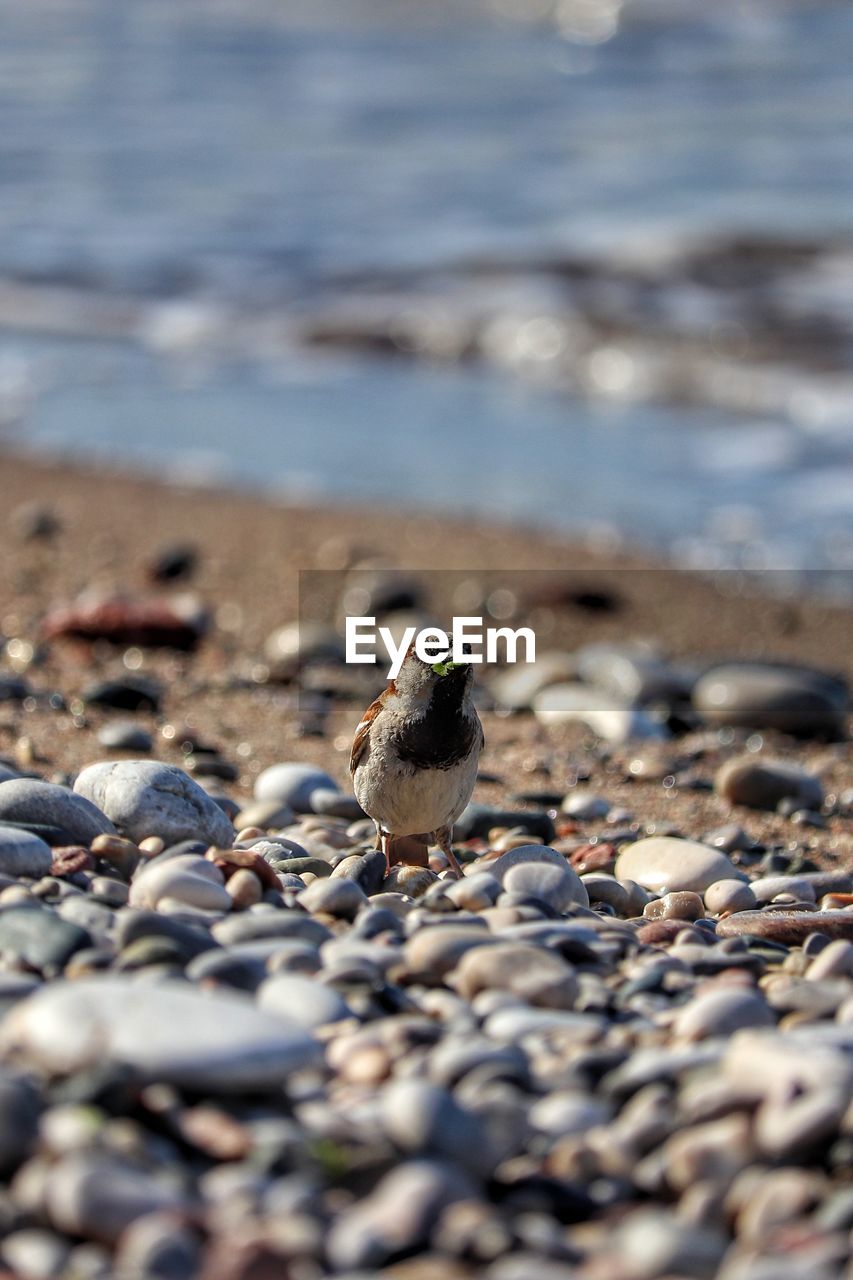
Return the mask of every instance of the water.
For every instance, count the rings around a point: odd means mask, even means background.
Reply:
[[[521,23],[479,4],[242,0],[33,0],[24,7],[0,0],[0,414],[9,436],[27,445],[253,484],[299,496],[420,503],[583,530],[610,530],[689,560],[738,558],[801,569],[853,567],[853,170],[852,9],[845,3],[631,1],[595,9],[599,44],[579,42],[571,25],[594,11],[582,4],[502,6],[543,16]],[[701,256],[723,243],[711,272]]]

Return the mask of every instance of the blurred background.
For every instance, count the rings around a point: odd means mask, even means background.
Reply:
[[[766,566],[850,587],[853,547],[853,9],[847,0],[417,0],[0,0],[0,442],[149,470],[167,479],[259,486],[289,499],[422,506],[564,529],[599,546],[653,548],[688,564]]]

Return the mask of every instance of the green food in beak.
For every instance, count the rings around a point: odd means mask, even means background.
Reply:
[[[463,665],[462,663],[456,663],[452,661],[442,661],[432,665],[433,672],[440,676],[445,676],[455,669]]]

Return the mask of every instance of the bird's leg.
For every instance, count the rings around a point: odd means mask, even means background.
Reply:
[[[383,831],[380,836],[381,844],[381,849],[385,857],[385,876],[389,875],[391,870],[391,843],[392,837]]]
[[[451,843],[452,827],[445,826],[437,829],[433,834],[435,842],[448,861],[452,870],[461,876],[462,874],[461,868],[451,848]]]
[[[374,820],[375,830],[375,839],[374,850],[384,850],[382,831],[380,823]]]

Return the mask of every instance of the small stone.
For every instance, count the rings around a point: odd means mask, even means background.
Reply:
[[[202,993],[184,983],[165,981],[149,987],[124,977],[102,976],[95,979],[53,983],[16,1005],[3,1022],[0,1036],[5,1046],[25,1055],[30,1062],[53,1074],[65,1075],[112,1064],[131,1070],[140,1080],[167,1082],[191,1089],[226,1093],[280,1086],[291,1072],[317,1060],[317,1045],[304,1030],[280,1017],[261,1012],[243,998],[229,993]]]
[[[757,729],[773,729],[799,736],[826,735],[833,736],[842,731],[847,705],[846,689],[838,680],[808,668],[755,662],[725,664],[711,669],[700,678],[693,691],[693,704],[708,724],[747,727]]]
[[[569,792],[564,799],[561,806],[562,812],[582,822],[606,818],[611,805],[601,797],[581,789]]]
[[[545,812],[533,810],[506,810],[473,802],[470,802],[454,825],[454,838],[460,842],[478,838],[485,839],[494,828],[518,828],[547,843],[555,837],[555,827],[552,818]]]
[[[129,887],[121,881],[104,876],[97,876],[92,879],[89,886],[89,892],[93,898],[109,906],[118,908],[123,906],[127,903],[129,895]]]
[[[707,991],[695,996],[689,1003],[680,1009],[674,1023],[674,1034],[681,1040],[696,1041],[717,1036],[728,1036],[742,1028],[772,1027],[776,1025],[776,1020],[771,1010],[761,996],[752,991],[731,988]]]
[[[701,843],[672,836],[652,836],[638,841],[624,849],[618,857],[615,870],[616,878],[621,881],[631,879],[643,887],[659,892],[689,892],[702,893],[716,880],[738,878],[739,874],[733,863],[721,852]]]
[[[256,780],[254,790],[255,800],[273,802],[287,806],[298,813],[311,813],[311,794],[321,788],[333,791],[339,790],[334,780],[324,771],[312,765],[288,762],[273,765],[262,772]]]
[[[259,879],[251,870],[241,868],[234,872],[228,879],[226,885],[226,891],[231,900],[235,910],[245,910],[261,901],[263,896],[264,888]]]
[[[127,711],[159,711],[161,703],[161,690],[157,683],[144,677],[132,676],[125,676],[120,678],[96,681],[85,688],[82,693],[82,699],[87,706],[100,706],[112,709]]]
[[[683,891],[666,894],[659,899],[649,902],[645,907],[643,913],[644,918],[653,920],[658,919],[677,919],[691,921],[700,918],[703,914],[703,902],[698,893]]]
[[[758,809],[773,810],[784,798],[793,797],[805,807],[820,807],[823,799],[823,790],[819,780],[798,767],[785,762],[758,756],[748,755],[729,760],[719,770],[715,779],[715,790],[731,803]]]
[[[853,978],[853,943],[841,939],[837,939],[826,946],[811,962],[806,972],[806,978],[810,981],[821,981],[828,978],[841,977]]]
[[[582,883],[587,891],[590,903],[594,904],[598,902],[611,906],[618,916],[624,917],[630,914],[631,895],[628,889],[614,877],[605,873],[593,872],[581,876]]]
[[[740,880],[722,879],[714,882],[704,892],[704,904],[707,911],[711,916],[728,915],[737,912],[754,910],[756,903],[756,898],[749,884]]]
[[[260,1009],[271,1014],[284,1016],[297,1025],[309,1029],[337,1022],[352,1017],[352,1012],[342,997],[332,988],[309,977],[288,972],[276,974],[265,981],[257,991],[257,1004]]]
[[[98,743],[109,750],[121,750],[144,753],[152,751],[153,741],[151,734],[147,730],[131,721],[115,721],[103,726],[98,733]]]
[[[130,893],[130,905],[156,910],[163,900],[170,898],[191,907],[214,911],[230,911],[232,902],[221,872],[213,863],[198,855],[184,855],[164,860],[158,859],[143,866],[132,882]]]
[[[427,868],[401,864],[393,866],[382,882],[382,888],[384,892],[400,892],[412,897],[418,897],[425,893],[434,883],[438,882],[438,875]]]
[[[405,1154],[443,1157],[475,1176],[485,1177],[490,1175],[496,1163],[496,1156],[484,1124],[478,1116],[460,1106],[448,1091],[424,1081],[410,1079],[392,1083],[384,1091],[381,1102],[382,1121],[386,1132]]]
[[[226,848],[233,842],[234,831],[229,820],[211,797],[180,768],[156,761],[119,761],[93,764],[84,769],[75,782],[75,793],[86,797],[99,807],[124,835],[137,842],[151,835],[160,835],[168,844],[188,839],[198,839]]]
[[[0,874],[15,877],[21,876],[37,879],[50,873],[53,861],[50,846],[38,837],[27,830],[12,826],[0,825]]]
[[[239,827],[257,827],[263,830],[276,830],[290,826],[294,822],[295,816],[291,807],[276,800],[253,801],[238,812],[236,822]]]
[[[529,861],[510,866],[503,876],[504,891],[523,897],[541,900],[559,913],[574,905],[589,907],[589,897],[582,880],[564,859],[562,866],[541,861]]]
[[[168,600],[132,600],[121,596],[97,600],[87,600],[51,612],[43,622],[46,639],[69,638],[91,641],[100,640],[123,646],[166,647],[190,652],[196,648],[206,629],[207,618],[197,601],[190,597],[173,597]]]
[[[134,1220],[156,1210],[183,1207],[182,1198],[176,1188],[112,1156],[83,1151],[63,1157],[50,1169],[45,1190],[48,1215],[55,1226],[68,1233],[113,1243]]]
[[[811,933],[820,932],[833,939],[838,938],[853,941],[853,912],[841,910],[809,912],[801,911],[765,911],[742,912],[728,917],[717,924],[717,936],[721,938],[745,935],[769,939],[790,946],[799,946]]]
[[[35,905],[10,906],[0,913],[0,951],[25,962],[38,971],[61,970],[75,952],[91,945],[92,939],[85,929],[63,919],[53,910]]]
[[[366,816],[354,795],[349,795],[334,788],[321,787],[311,792],[309,799],[311,806],[311,811],[317,814],[337,817],[350,821],[356,821]]]
[[[299,894],[298,900],[303,907],[313,914],[325,914],[348,920],[354,920],[359,911],[367,905],[368,897],[354,880],[341,878],[317,880],[306,889]]]
[[[816,897],[813,885],[805,877],[778,875],[760,877],[749,884],[757,903],[762,904],[770,902],[777,898],[783,897],[792,901],[805,902],[814,902]]]
[[[148,1213],[134,1220],[122,1233],[114,1259],[114,1271],[117,1276],[149,1277],[153,1280],[184,1280],[199,1273],[200,1244],[197,1234],[181,1223],[179,1216],[174,1211],[164,1210]]]
[[[35,829],[50,828],[56,833],[53,844],[82,844],[87,846],[98,834],[116,832],[107,816],[88,799],[76,794],[67,788],[36,779],[19,778],[0,783],[0,823],[9,823]]]
[[[48,1280],[68,1274],[66,1269],[71,1247],[65,1239],[50,1231],[31,1227],[18,1230],[6,1236],[2,1243],[2,1260],[18,1280]]]
[[[473,948],[494,945],[495,939],[487,929],[473,924],[448,923],[419,929],[407,942],[405,947],[406,965],[411,973],[433,981],[441,978],[455,968],[463,955]]]
[[[533,1005],[551,1009],[572,1009],[577,995],[577,979],[571,967],[555,952],[520,943],[501,942],[489,947],[479,947],[467,951],[460,959],[454,972],[453,982],[464,998],[470,1001],[481,991],[494,990],[508,991]]]

